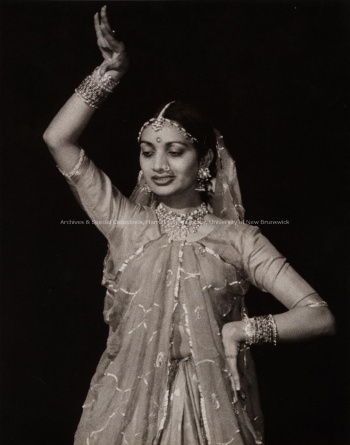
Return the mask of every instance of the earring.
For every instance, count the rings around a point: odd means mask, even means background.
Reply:
[[[197,176],[197,185],[195,189],[196,191],[205,192],[207,191],[207,184],[211,176],[209,169],[210,168],[205,167],[201,167],[198,171]]]
[[[144,179],[144,184],[141,188],[141,191],[147,193],[151,193],[151,190],[149,186],[148,185]],[[143,173],[141,169],[138,176],[138,181],[139,185],[143,176]]]
[[[145,185],[141,188],[141,192],[142,191],[146,193],[151,193],[151,190],[149,186],[145,183]]]

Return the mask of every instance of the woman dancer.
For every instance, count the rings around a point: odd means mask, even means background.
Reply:
[[[222,136],[192,107],[175,101],[162,106],[154,116],[142,126],[138,136],[141,172],[133,194],[129,199],[122,195],[105,174],[95,166],[78,144],[79,138],[95,111],[113,90],[127,70],[128,61],[124,46],[114,38],[104,8],[94,17],[98,42],[104,61],[77,89],[50,124],[43,136],[58,166],[89,217],[102,223],[97,225],[107,239],[109,247],[104,266],[103,283],[106,289],[104,316],[110,327],[107,345],[94,375],[75,437],[75,445],[184,445],[227,444],[247,445],[263,443],[263,427],[254,369],[249,348],[255,344],[297,341],[334,333],[334,320],[325,302],[290,266],[285,259],[256,228],[243,223],[244,215],[234,161],[225,147]],[[243,298],[250,283],[275,296],[288,310],[281,314],[248,318]]]

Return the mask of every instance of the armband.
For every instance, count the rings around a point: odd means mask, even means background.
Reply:
[[[85,156],[85,152],[81,147],[79,158],[77,162],[73,168],[70,172],[66,172],[61,169],[60,169],[58,165],[56,166],[61,174],[66,177],[69,178],[76,174],[80,174],[79,168],[80,168]]]

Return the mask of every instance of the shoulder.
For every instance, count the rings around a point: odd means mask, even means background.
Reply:
[[[217,216],[212,214],[207,214],[205,217],[205,226],[207,232],[220,238],[224,238],[225,241],[229,243],[237,244],[237,248],[240,243],[252,241],[261,234],[259,227],[249,224],[243,221],[230,220],[223,218]]]
[[[227,233],[228,241],[238,250],[242,252],[246,247],[250,245],[254,245],[256,242],[262,235],[259,227],[251,225],[242,221],[227,221],[228,228]]]
[[[236,251],[241,253],[248,248],[248,249],[255,245],[260,238],[264,238],[260,231],[259,227],[251,225],[242,221],[230,220],[218,217],[211,214],[206,216],[205,220],[206,224],[204,224],[211,238],[215,239],[219,243],[228,247],[233,247]]]
[[[237,239],[244,239],[242,238],[248,239],[256,236],[261,233],[259,227],[249,224],[244,221],[230,220],[218,217],[214,215],[209,215],[208,221],[210,218],[210,223],[217,226],[221,226],[225,227],[227,232],[228,240]]]

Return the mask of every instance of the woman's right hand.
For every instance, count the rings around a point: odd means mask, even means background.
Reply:
[[[244,342],[245,338],[244,327],[245,326],[243,321],[236,321],[232,322],[229,322],[224,325],[222,329],[222,338],[225,354],[226,359],[229,366],[229,369],[232,386],[235,391],[240,391],[240,379],[237,362],[238,362],[238,356],[241,346]]]
[[[128,58],[125,49],[125,45],[121,42],[115,39],[113,30],[112,30],[107,17],[106,10],[106,6],[102,6],[100,14],[96,13],[94,17],[94,22],[97,39],[97,43],[103,57],[104,61],[100,67],[99,72],[102,77],[107,72],[115,80],[119,80],[128,68],[129,64]]]

